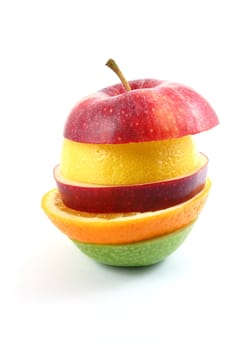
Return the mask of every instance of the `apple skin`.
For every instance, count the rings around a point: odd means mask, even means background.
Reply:
[[[126,92],[122,84],[117,84],[103,89],[95,93],[84,98],[74,106],[67,119],[64,130],[64,137],[77,142],[108,144],[162,140],[181,137],[198,133],[209,129],[215,126],[219,123],[218,118],[215,112],[208,102],[199,94],[187,86],[171,82],[152,79],[140,79],[129,81],[132,90]]]
[[[189,199],[203,189],[207,175],[208,161],[207,157],[203,155],[205,158],[205,163],[196,171],[183,177],[175,178],[169,180],[143,184],[132,185],[106,186],[90,185],[82,183],[72,182],[65,179],[60,175],[60,166],[55,167],[54,172],[54,177],[59,191],[64,204],[68,207],[75,210],[96,213],[110,213],[139,212],[152,211],[165,209],[183,202]]]

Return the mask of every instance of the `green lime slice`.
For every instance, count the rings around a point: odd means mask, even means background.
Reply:
[[[115,245],[107,244],[99,244],[85,243],[74,240],[73,241],[78,248],[86,255],[103,264],[115,266],[145,266],[154,264],[160,262],[175,251],[184,241],[190,232],[195,222],[193,222],[183,228],[166,235],[152,239],[129,244],[119,244]]]

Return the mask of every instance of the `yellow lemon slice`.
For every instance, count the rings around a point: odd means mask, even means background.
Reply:
[[[93,144],[81,143],[65,139],[63,143],[61,159],[61,175],[65,178],[72,181],[106,185],[129,184],[135,184],[153,182],[178,177],[194,171],[199,166],[200,156],[190,135],[180,138],[160,141],[119,144]]]

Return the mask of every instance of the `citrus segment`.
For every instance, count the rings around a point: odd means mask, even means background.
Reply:
[[[114,245],[104,244],[98,244],[84,243],[77,241],[73,241],[76,245],[83,253],[97,261],[104,264],[116,266],[145,266],[154,264],[164,259],[175,251],[184,241],[190,232],[195,222],[192,223],[179,230],[178,230],[166,235],[148,240],[129,244]]]
[[[206,201],[210,189],[211,183],[207,178],[204,189],[189,200],[175,206],[159,211],[141,213],[97,214],[93,214],[86,212],[80,212],[71,209],[65,206],[62,201],[59,192],[55,189],[50,191],[43,196],[42,201],[42,207],[49,218],[58,228],[72,239],[84,242],[110,244],[114,244],[127,243],[145,240],[168,233],[181,228],[187,225],[198,217]]]
[[[119,144],[92,144],[80,143],[66,139],[64,139],[63,143],[61,159],[61,173],[63,177],[72,181],[106,185],[127,184],[135,184],[159,181],[182,176],[191,172],[195,171],[199,164],[200,156],[196,149],[195,145],[191,136],[186,136],[181,138],[160,141],[150,142]]]

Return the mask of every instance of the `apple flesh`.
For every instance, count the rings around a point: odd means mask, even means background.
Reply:
[[[75,105],[67,119],[64,130],[64,137],[71,140],[79,142],[101,144],[107,144],[152,141],[162,140],[182,137],[188,135],[192,135],[209,129],[215,126],[219,123],[218,118],[215,112],[208,102],[199,94],[190,88],[183,85],[166,81],[151,79],[129,81],[131,90],[126,92],[122,84],[117,84],[103,89],[83,99]]]
[[[202,154],[203,159],[200,168],[194,172],[185,176],[157,182],[144,184],[104,186],[100,185],[95,185],[70,181],[62,177],[59,164],[54,170],[54,177],[63,202],[68,207],[80,211],[84,211],[94,213],[107,213],[140,212],[160,210],[179,204],[189,199],[200,191],[204,186],[207,174],[208,160],[206,156]]]

